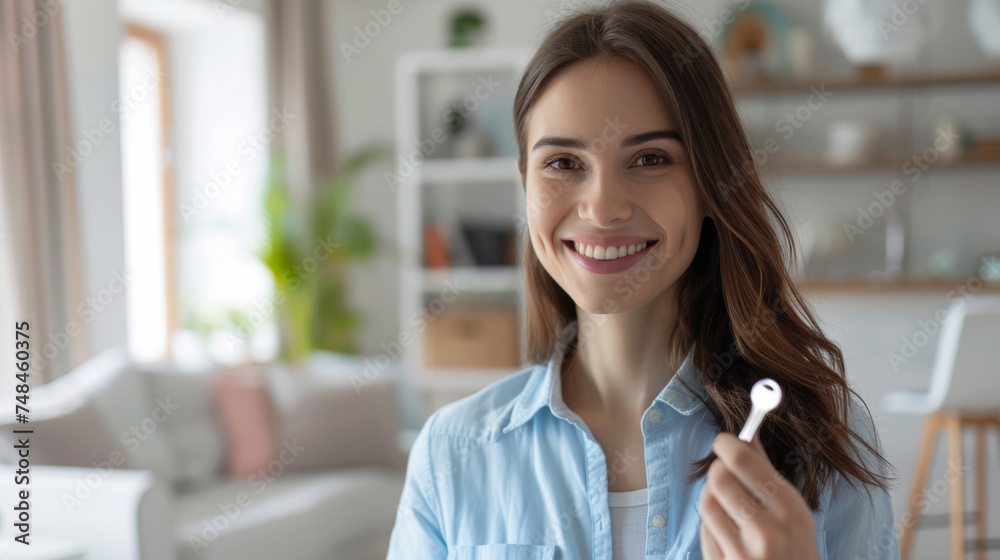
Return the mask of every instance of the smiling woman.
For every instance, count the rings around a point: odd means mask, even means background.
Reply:
[[[884,457],[870,415],[846,380],[842,352],[823,332],[785,269],[785,248],[794,256],[795,240],[760,177],[724,75],[700,35],[655,2],[627,1],[584,10],[563,20],[544,40],[521,78],[513,109],[528,222],[522,260],[529,360],[536,365],[434,412],[414,442],[388,558],[688,558],[792,560],[836,558],[898,558]],[[750,387],[767,376],[781,385],[784,397],[749,445],[735,437],[750,413]]]

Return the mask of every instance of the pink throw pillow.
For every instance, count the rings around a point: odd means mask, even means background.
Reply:
[[[213,380],[213,396],[223,424],[227,451],[227,475],[233,481],[243,480],[261,469],[266,469],[269,463],[276,458],[277,443],[273,420],[274,415],[271,401],[260,364],[251,361],[228,368],[218,373]]]

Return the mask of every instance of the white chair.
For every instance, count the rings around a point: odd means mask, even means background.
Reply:
[[[920,521],[921,496],[925,489],[928,472],[933,462],[938,433],[945,430],[949,452],[947,481],[949,485],[950,505],[948,519],[951,535],[951,560],[960,560],[965,557],[966,547],[976,551],[976,560],[985,560],[985,549],[1000,546],[1000,539],[986,540],[986,434],[990,427],[1000,428],[1000,301],[998,296],[978,295],[955,301],[948,309],[940,331],[931,383],[927,393],[897,392],[885,395],[881,403],[886,412],[910,413],[927,416],[917,460],[916,471],[908,511],[902,519],[903,531],[900,540],[901,560],[909,560],[915,531]],[[968,425],[976,429],[976,512],[967,518],[976,525],[976,539],[965,541],[964,472],[962,446],[962,432]]]

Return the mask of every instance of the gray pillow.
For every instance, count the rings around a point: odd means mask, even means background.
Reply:
[[[217,411],[213,399],[210,385],[216,370],[185,371],[170,365],[144,366],[139,368],[146,378],[151,393],[155,398],[168,399],[178,407],[178,413],[163,424],[164,432],[172,446],[177,460],[177,489],[192,489],[221,475],[225,460],[224,440]]]
[[[371,381],[380,380],[388,380],[394,383],[399,422],[404,430],[420,431],[428,415],[426,406],[406,369],[406,364],[401,360],[388,358],[388,351],[375,356],[362,356],[317,349],[307,359],[307,368],[321,375],[332,375],[350,378],[353,384],[362,389]]]
[[[396,408],[395,383],[390,379],[377,380],[357,389],[350,376],[345,373],[318,372],[315,368],[301,368],[281,363],[272,363],[265,366],[265,376],[274,407],[277,426],[279,459],[284,463],[283,469],[292,471],[369,466],[375,466],[398,470],[405,467],[405,455],[398,445],[397,439],[400,429]],[[281,449],[290,449],[282,457]]]

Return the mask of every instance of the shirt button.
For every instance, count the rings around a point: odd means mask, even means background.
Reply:
[[[649,418],[650,422],[654,423],[658,423],[661,418],[661,413],[656,407],[649,412]]]
[[[665,520],[663,516],[659,515],[655,515],[652,519],[652,523],[654,527],[658,528],[662,528],[665,524]]]

